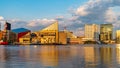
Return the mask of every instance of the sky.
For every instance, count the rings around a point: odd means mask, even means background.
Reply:
[[[75,35],[79,36],[83,36],[84,34],[84,24],[92,24],[94,23],[100,25],[98,24],[111,23],[115,27],[114,30],[120,29],[120,9],[120,0],[0,0],[0,22],[3,24],[5,20],[6,20],[12,24],[12,29],[24,27],[25,28],[27,28],[33,31],[41,30],[43,28],[53,23],[57,20],[59,22],[59,26],[60,30],[63,30],[65,26],[69,31],[73,31]]]
[[[74,7],[72,6],[76,6],[80,4],[81,4],[87,0],[0,0],[0,15],[5,17],[7,19],[15,19],[13,18],[17,19],[16,18],[24,20],[28,20],[42,18],[52,18],[59,15],[66,15],[67,13],[68,11],[69,13],[69,8]]]

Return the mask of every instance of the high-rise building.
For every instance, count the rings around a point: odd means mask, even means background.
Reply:
[[[99,40],[99,26],[95,24],[85,24],[85,40],[88,40],[95,41]]]
[[[113,25],[111,24],[101,24],[100,29],[100,41],[108,43],[112,41],[113,35]]]
[[[7,22],[5,22],[4,26],[3,39],[5,41],[10,41],[10,36],[11,24]]]
[[[116,43],[120,43],[120,30],[117,30],[116,33]]]
[[[4,30],[11,30],[11,24],[7,22],[6,22],[4,26]]]

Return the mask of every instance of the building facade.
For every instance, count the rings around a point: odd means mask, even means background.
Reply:
[[[113,35],[113,25],[111,24],[101,24],[100,27],[100,41],[103,42],[108,43],[112,41]]]
[[[23,36],[25,36],[26,34],[30,33],[31,31],[27,29],[24,28],[17,28],[17,29],[13,29],[12,32],[16,33],[16,42],[18,42],[18,43],[23,43],[23,42],[26,42],[27,40],[24,40],[23,38],[25,38]],[[31,38],[29,37],[29,38]],[[22,39],[21,38],[22,38]],[[28,41],[29,41],[29,40]]]
[[[85,24],[85,40],[95,41],[99,40],[99,26],[95,24]]]
[[[59,33],[58,26],[58,22],[56,22],[43,29],[39,31],[35,32],[33,32],[37,35],[37,39],[36,40],[41,44],[58,44],[59,42],[59,36],[58,31]],[[33,40],[35,40],[34,38]]]
[[[11,39],[10,34],[11,36],[12,31],[11,33],[11,24],[7,22],[6,21],[4,25],[3,36],[3,41],[5,42],[9,42]]]
[[[59,44],[67,44],[67,35],[64,31],[60,31],[59,34]]]
[[[116,33],[116,43],[120,43],[120,30],[117,30]]]

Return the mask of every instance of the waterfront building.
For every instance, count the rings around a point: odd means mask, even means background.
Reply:
[[[120,43],[120,30],[117,30],[116,33],[116,43]]]
[[[31,32],[28,32],[28,33],[19,38],[19,43],[22,44],[31,44]]]
[[[0,31],[0,41],[4,40],[3,39],[3,31]]]
[[[64,31],[60,31],[59,34],[59,44],[67,44],[67,35]]]
[[[36,32],[34,32],[30,34],[31,36],[31,41],[30,39],[31,44],[40,44],[40,41],[37,35],[39,33]]]
[[[113,25],[111,24],[101,24],[100,27],[100,40],[101,42],[110,43],[112,41],[113,35]]]
[[[2,34],[3,38],[3,41],[6,42],[10,41],[11,40],[10,36],[11,30],[11,24],[7,22],[6,21],[4,25],[3,36]]]
[[[95,24],[85,24],[85,36],[84,40],[87,41],[98,41],[99,39],[99,26]]]
[[[37,36],[37,41],[41,44],[58,44],[59,43],[59,39],[58,30],[59,32],[58,27],[58,22],[56,22],[43,29],[39,31],[35,32],[34,32]]]
[[[11,24],[7,22],[5,22],[4,29],[5,30],[11,30]]]
[[[12,32],[16,33],[16,42],[23,43],[23,42],[28,42],[29,40],[28,39],[26,40],[26,39],[23,39],[24,37],[23,36],[25,36],[27,34],[30,33],[31,31],[27,29],[24,28],[17,28],[17,29],[13,29]],[[30,37],[29,37],[30,38]],[[22,39],[21,39],[22,38]]]
[[[67,39],[72,38],[77,38],[77,36],[73,34],[73,32],[66,30],[63,31],[67,34]]]
[[[69,44],[83,44],[82,38],[78,37],[76,38],[69,38],[68,43]]]
[[[67,30],[64,30],[64,34],[65,32],[67,36],[66,38],[67,40],[67,44],[83,44],[82,39],[81,37],[77,37],[77,36],[73,34],[74,33]]]

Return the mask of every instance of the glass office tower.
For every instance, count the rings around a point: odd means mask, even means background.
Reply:
[[[103,42],[110,43],[108,42],[112,41],[113,35],[113,25],[111,24],[101,24],[100,27],[100,41]]]

